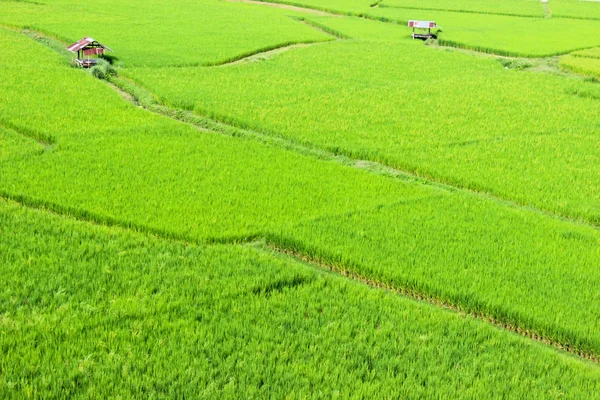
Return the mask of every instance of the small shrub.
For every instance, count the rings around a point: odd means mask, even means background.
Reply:
[[[91,70],[91,74],[95,77],[103,80],[113,76],[117,76],[118,74],[116,69],[107,61],[99,58],[97,64]]]
[[[103,66],[97,65],[91,68],[91,73],[95,78],[103,80],[106,79],[106,75],[102,67]]]

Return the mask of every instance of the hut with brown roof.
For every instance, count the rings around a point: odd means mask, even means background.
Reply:
[[[80,67],[89,68],[97,64],[97,58],[91,56],[104,55],[106,50],[112,52],[112,50],[90,37],[86,37],[67,47],[67,50],[77,54],[75,61]]]

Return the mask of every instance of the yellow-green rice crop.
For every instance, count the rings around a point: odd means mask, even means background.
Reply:
[[[561,58],[560,63],[560,67],[566,70],[572,71],[576,73],[588,76],[600,78],[600,58],[586,57],[568,55]]]
[[[131,90],[133,97],[68,65],[68,60],[34,40],[36,35],[0,29],[0,196],[21,202],[0,201],[0,397],[75,398],[282,398],[329,397],[402,398],[593,398],[600,390],[599,366],[500,329],[488,322],[500,322],[592,358],[600,356],[599,296],[600,208],[598,85],[577,78],[509,70],[527,62],[498,60],[411,41],[407,27],[355,18],[306,16],[290,10],[208,0],[163,2],[135,0],[0,2],[0,23],[32,26],[69,42],[89,34],[117,50],[121,79],[111,81]],[[410,11],[411,17],[440,17],[444,39],[490,51],[548,54],[599,43],[595,21],[576,21],[589,35],[579,44],[577,37],[558,38],[574,21],[489,16],[473,25],[461,13]],[[332,7],[373,19],[404,19],[401,9],[371,8],[364,2],[298,0],[318,9]],[[460,311],[450,312],[322,271],[328,266]],[[257,62],[201,68],[289,42],[331,41],[256,58]],[[528,44],[517,21],[534,21],[533,32],[559,29]],[[395,171],[363,160],[376,160],[409,172]],[[53,215],[47,210],[76,217],[79,221]],[[583,221],[564,220],[552,213]]]
[[[600,3],[594,0],[550,0],[549,4],[553,17],[574,18],[591,19],[600,20]],[[573,34],[577,36],[577,30],[573,30]]]
[[[592,58],[600,58],[600,47],[596,48],[595,48],[583,50],[571,53],[573,54],[571,55],[578,56]]]
[[[0,70],[3,80],[1,109],[4,123],[35,137],[51,138],[55,147],[50,151],[0,164],[0,185],[3,194],[31,205],[40,205],[101,223],[116,224],[164,236],[196,241],[227,241],[284,235],[276,242],[294,248],[296,241],[304,242],[307,253],[324,245],[323,258],[335,247],[328,235],[344,232],[344,215],[364,215],[366,223],[376,225],[378,234],[383,235],[400,222],[392,218],[382,221],[370,213],[386,205],[406,204],[420,216],[429,214],[450,224],[446,231],[475,232],[457,251],[456,259],[460,259],[486,233],[474,230],[482,225],[500,231],[507,217],[492,203],[481,206],[474,195],[454,196],[443,190],[407,183],[287,151],[248,138],[230,137],[199,131],[187,125],[154,115],[127,104],[103,83],[82,72],[66,67],[63,60],[29,39],[12,32],[0,31],[5,51],[1,54],[13,61],[10,67]],[[501,297],[505,301],[489,306],[486,296],[494,292],[498,271],[493,265],[481,271],[481,287],[458,289],[454,292],[431,291],[453,303],[464,305],[467,297],[470,310],[488,314],[566,341],[573,346],[596,352],[600,350],[591,320],[576,318],[572,331],[566,331],[562,320],[548,320],[545,326],[537,322],[547,316],[545,307],[533,307],[540,292],[557,289],[558,283],[550,276],[539,277],[527,272],[537,272],[538,260],[525,248],[516,252],[508,267],[522,272],[521,284],[540,287],[538,291],[524,292],[522,301],[529,305],[527,317],[515,317],[514,299]],[[444,269],[449,245],[439,238],[440,248],[420,248],[413,258],[394,266],[408,272],[415,259],[431,257]],[[342,258],[341,267],[354,267],[356,260],[352,249],[361,249],[363,238],[350,232],[337,238],[349,247],[347,258]],[[409,243],[401,236],[391,246],[384,240],[377,240],[377,249],[391,258],[401,260]],[[307,220],[338,221],[322,236],[309,236],[296,226]],[[524,218],[534,222],[503,231],[501,236],[520,243],[522,234],[539,224],[536,212],[527,212]],[[580,317],[580,304],[574,305],[568,295],[548,299],[546,306]],[[374,279],[390,280],[372,268],[388,265],[385,259],[368,258],[367,269],[358,271]],[[491,216],[483,222],[457,218],[465,209],[489,210]],[[547,246],[559,259],[567,259],[573,247],[564,249],[561,241],[550,241]],[[390,283],[409,288],[411,279],[420,280],[416,271]],[[28,63],[30,53],[35,53],[42,69]],[[437,228],[418,225],[417,230],[425,235]],[[570,291],[571,282],[559,284],[561,293]],[[77,96],[84,90],[93,91],[94,97]],[[493,245],[482,257],[495,257]],[[582,257],[583,271],[591,268]],[[428,286],[424,283],[419,288],[428,293]],[[347,72],[352,70],[353,64],[346,64]],[[366,250],[358,262],[370,254]],[[594,298],[582,296],[592,303]]]
[[[576,50],[592,47],[600,45],[600,24],[593,20],[578,20],[559,18],[528,18],[498,15],[493,15],[453,12],[387,8],[379,8],[369,11],[370,15],[389,19],[404,24],[410,19],[433,20],[443,28],[439,36],[441,44],[485,52],[509,56],[530,57],[544,57],[563,54]]]

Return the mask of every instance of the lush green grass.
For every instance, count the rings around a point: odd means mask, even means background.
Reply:
[[[400,397],[404,398],[449,397],[591,398],[600,388],[600,368],[495,328],[483,322],[324,274],[304,265],[280,259],[253,250],[220,246],[204,248],[67,220],[0,201],[0,272],[3,278],[0,288],[0,397],[71,398],[275,397]]]
[[[332,39],[327,35],[287,17],[298,13],[265,7],[211,0],[180,0],[176,2],[140,1],[115,1],[89,2],[59,0],[40,6],[17,2],[0,4],[0,22],[22,27],[27,26],[50,33],[66,42],[73,42],[85,36],[91,36],[114,50],[122,65],[129,66],[202,65],[223,62],[251,53],[291,43],[324,41]]]
[[[459,305],[465,310],[484,314],[588,351],[600,354],[600,310],[596,305],[600,302],[598,260],[600,256],[600,233],[595,229],[561,221],[528,211],[517,210],[467,195],[457,193],[450,196],[405,202],[373,211],[353,213],[307,221],[271,238],[274,243],[352,271],[362,276]]]
[[[422,10],[428,15],[432,15],[431,11],[449,11],[460,12],[464,14],[494,14],[527,17],[559,17],[557,19],[573,19],[571,26],[575,29],[580,19],[589,20],[600,19],[600,6],[596,1],[576,0],[550,0],[549,7],[545,7],[539,0],[508,0],[500,2],[494,2],[490,0],[427,0],[423,1],[413,0],[387,0],[379,1],[353,0],[349,1],[335,0],[270,0],[269,3],[291,4],[316,9],[325,10],[354,15],[360,15],[368,17],[381,16],[377,11],[382,9],[399,8],[407,10]],[[373,4],[380,7],[372,8]],[[504,32],[510,35],[510,30]],[[581,38],[578,34],[577,38]]]
[[[576,94],[592,89],[592,84],[547,75],[507,70],[498,61],[426,47],[409,41],[381,42],[356,40],[332,43],[283,54],[269,61],[228,67],[193,69],[135,69],[127,72],[169,104],[194,109],[201,114],[357,157],[380,161],[393,166],[449,183],[487,192],[562,214],[598,222],[600,205],[598,167],[598,103]],[[352,36],[344,22],[335,22],[332,27]],[[356,30],[359,37],[367,34]]]
[[[580,74],[593,77],[600,77],[600,58],[596,58],[575,56],[568,55],[561,58],[560,63],[561,68]],[[596,99],[600,100],[600,96]]]
[[[378,0],[302,0],[270,0],[265,3],[286,4],[320,10],[329,11],[341,14],[352,15],[363,14],[370,9],[370,6],[378,2]]]

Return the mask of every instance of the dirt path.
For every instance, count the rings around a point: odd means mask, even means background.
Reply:
[[[235,3],[240,3],[260,5],[265,6],[289,10],[299,12],[322,16],[326,16],[339,17],[339,15],[323,11],[313,9],[309,8],[305,8],[284,4],[265,2],[250,0],[223,0],[225,1]]]
[[[317,42],[315,43],[302,43],[289,45],[263,52],[261,52],[239,59],[235,61],[223,64],[217,65],[218,66],[228,66],[241,64],[251,62],[257,62],[269,59],[274,57],[280,54],[288,51],[294,49],[303,48],[328,42]]]

